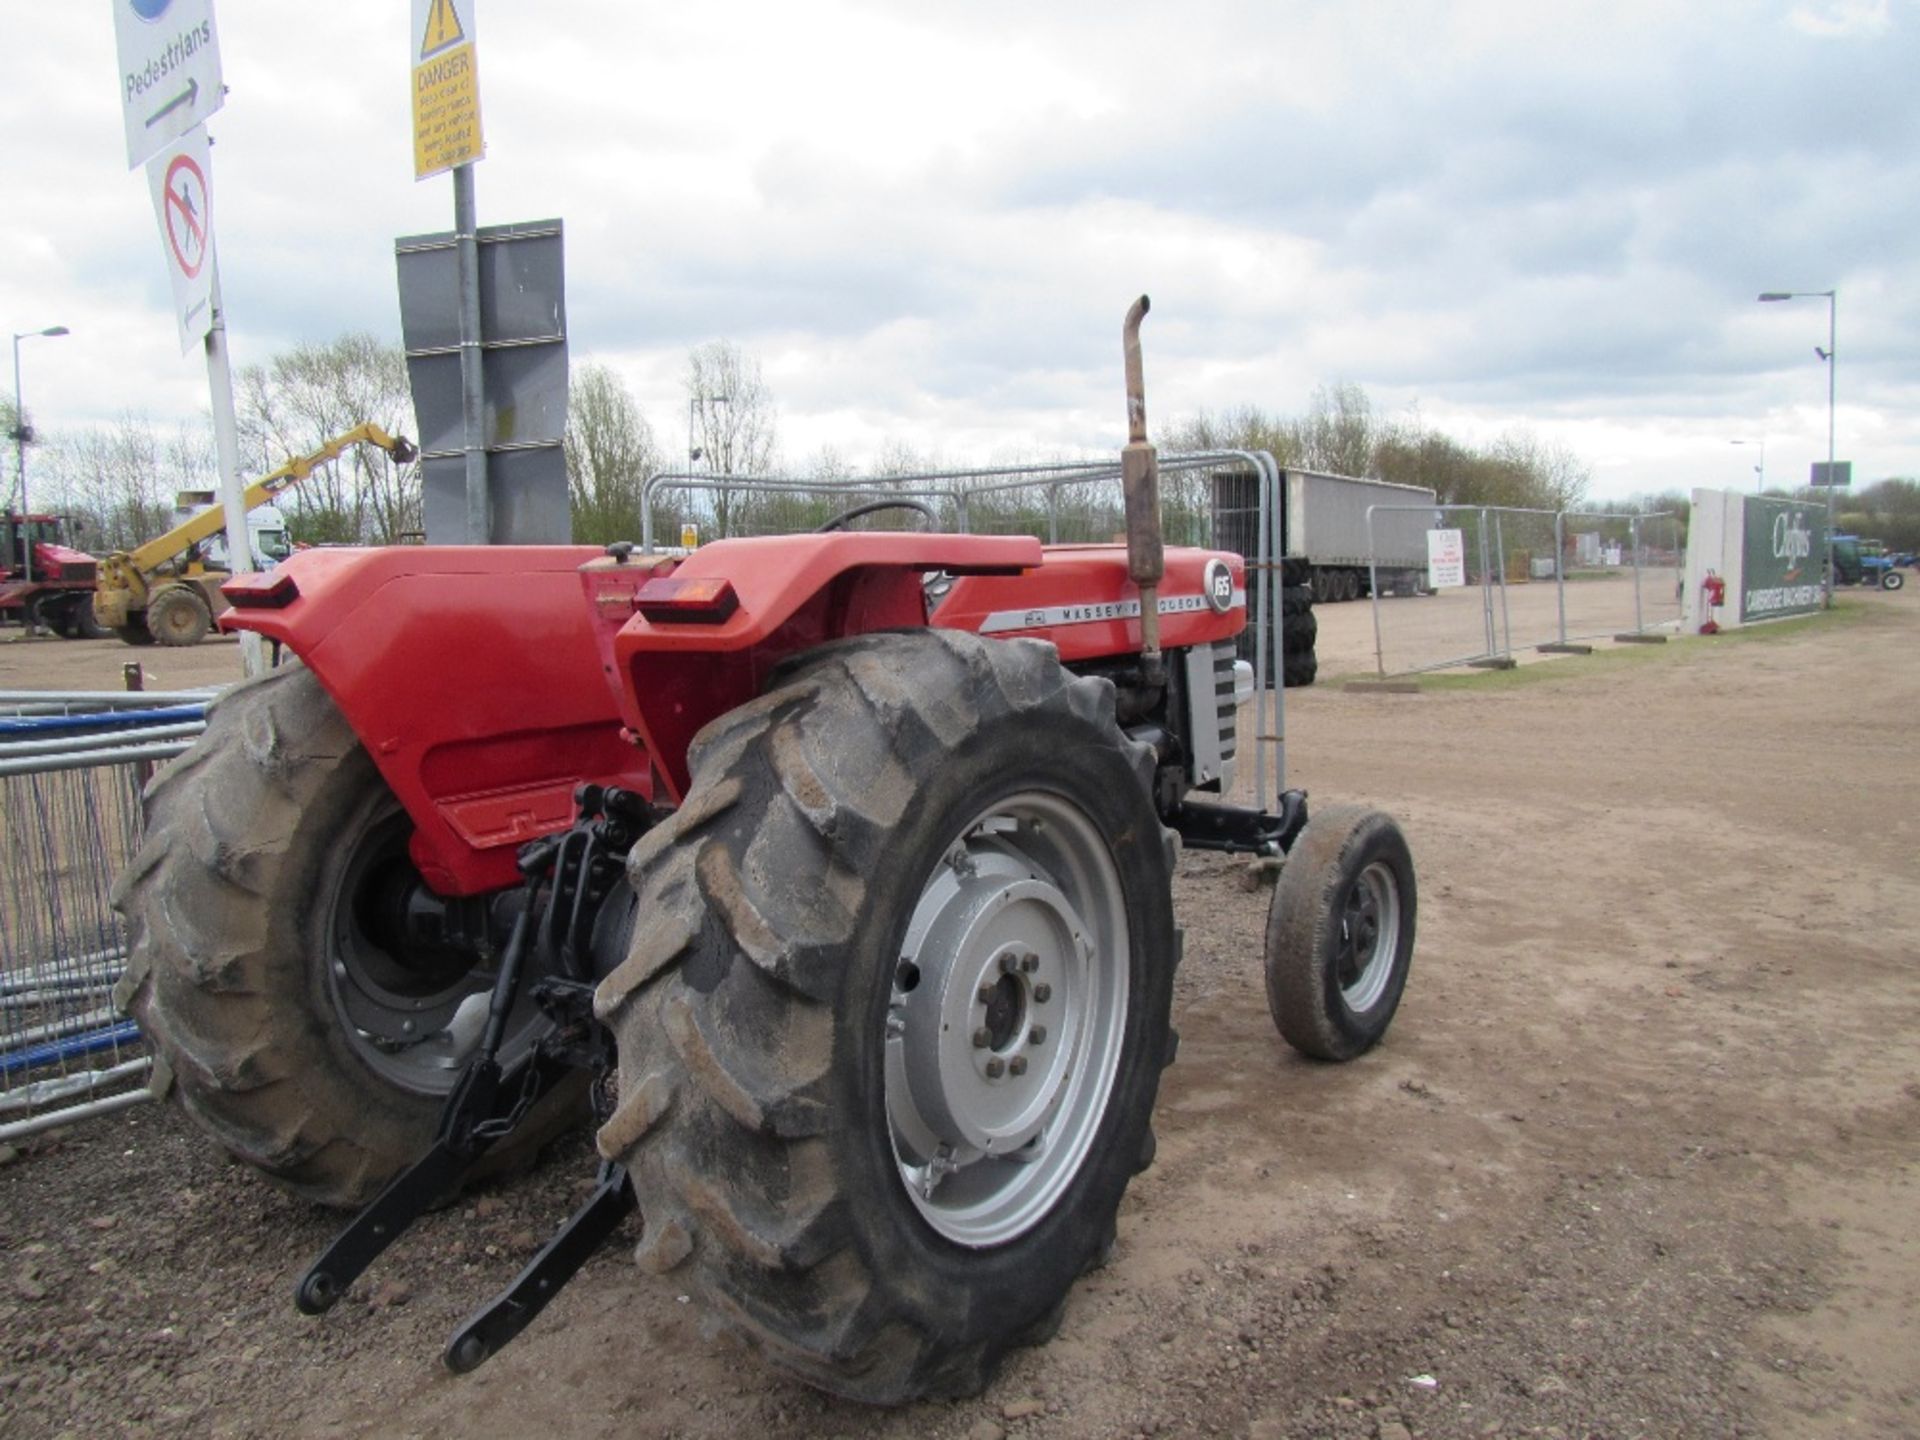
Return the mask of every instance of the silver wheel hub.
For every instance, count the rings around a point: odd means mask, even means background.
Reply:
[[[903,1183],[922,1215],[946,1238],[977,1247],[1013,1240],[1044,1218],[1087,1157],[1117,1074],[1126,1013],[1128,940],[1117,869],[1096,825],[1069,801],[1037,792],[1014,797],[972,822],[925,881],[902,946],[887,1018],[887,1106],[894,1152]]]

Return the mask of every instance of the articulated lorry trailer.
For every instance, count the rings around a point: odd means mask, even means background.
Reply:
[[[1308,562],[1315,601],[1324,603],[1368,596],[1376,576],[1382,594],[1418,594],[1426,588],[1427,556],[1426,532],[1432,527],[1436,493],[1433,489],[1289,468],[1284,471],[1283,555]],[[1374,509],[1370,538],[1368,509]]]

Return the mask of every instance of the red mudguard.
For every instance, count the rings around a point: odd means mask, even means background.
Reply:
[[[517,845],[572,822],[574,788],[582,782],[617,784],[677,804],[687,789],[686,749],[702,725],[757,696],[780,661],[837,637],[928,624],[927,574],[952,576],[931,622],[986,634],[1050,639],[1069,662],[1137,651],[1140,605],[1122,546],[1047,547],[1028,537],[893,533],[841,533],[714,542],[683,560],[637,556],[617,561],[590,547],[412,547],[302,551],[270,573],[237,577],[222,588],[234,605],[218,623],[282,642],[316,673],[416,825],[411,853],[428,884],[444,895],[472,894],[514,883]],[[1160,594],[1163,646],[1173,648],[1234,635],[1245,622],[1244,571],[1237,557],[1173,548]],[[667,580],[725,582],[728,603],[693,619],[648,603],[647,583]],[[1231,577],[1208,599],[1208,564],[1218,559]]]

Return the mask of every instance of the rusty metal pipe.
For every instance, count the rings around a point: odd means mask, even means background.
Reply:
[[[1164,683],[1164,669],[1159,638],[1158,586],[1164,575],[1164,547],[1158,487],[1157,452],[1147,440],[1143,369],[1139,336],[1140,323],[1150,308],[1149,298],[1143,294],[1129,309],[1122,327],[1129,438],[1121,457],[1126,516],[1129,572],[1141,595],[1141,656],[1148,685]]]
[[[1139,332],[1140,323],[1150,309],[1150,298],[1143,295],[1129,308],[1123,324],[1123,343],[1129,438],[1129,444],[1147,444],[1143,369]]]

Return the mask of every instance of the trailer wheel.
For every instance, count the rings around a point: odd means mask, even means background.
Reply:
[[[1335,806],[1313,816],[1289,852],[1271,902],[1266,935],[1265,976],[1270,1012],[1283,1037],[1298,1051],[1315,1059],[1352,1060],[1378,1042],[1391,1022],[1407,980],[1414,945],[1417,895],[1410,850],[1397,824],[1388,815],[1356,806]]]
[[[212,708],[206,733],[190,752],[159,770],[145,792],[146,840],[113,891],[129,930],[129,965],[116,995],[171,1070],[174,1093],[191,1116],[229,1151],[295,1192],[326,1205],[358,1206],[425,1150],[465,1052],[446,1028],[462,1000],[491,984],[460,955],[407,953],[381,936],[372,896],[406,859],[407,821],[358,739],[309,670],[290,664],[230,691]],[[495,1169],[521,1159],[586,1108],[558,1094],[487,1157]],[[529,1005],[514,1017],[506,1053],[530,1043],[536,1023]]]
[[[149,602],[145,615],[146,627],[160,645],[172,647],[184,647],[199,644],[205,637],[212,626],[212,614],[205,601],[192,589],[183,585],[173,585],[159,591]]]
[[[693,782],[681,810],[639,842],[629,863],[646,924],[595,1000],[618,1040],[620,1105],[598,1136],[602,1152],[628,1164],[648,1227],[637,1258],[656,1272],[683,1265],[725,1322],[813,1385],[871,1403],[978,1392],[1009,1348],[1045,1338],[1074,1279],[1108,1253],[1123,1191],[1152,1155],[1151,1111],[1170,1038],[1172,836],[1160,827],[1148,795],[1154,755],[1116,729],[1112,686],[1063,671],[1051,646],[932,630],[860,637],[824,647],[775,677],[776,689],[705,728],[690,752]]]

